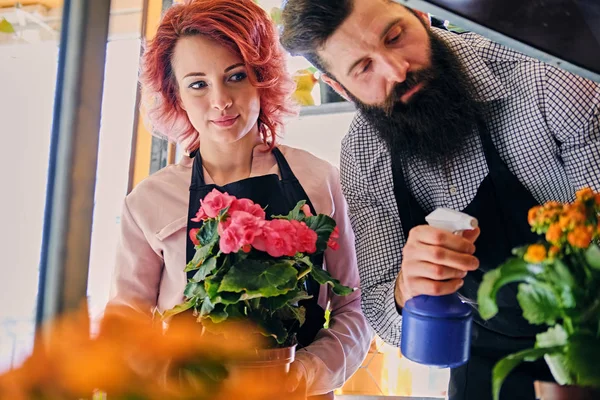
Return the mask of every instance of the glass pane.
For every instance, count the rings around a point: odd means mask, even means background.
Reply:
[[[93,321],[100,317],[107,303],[115,259],[117,241],[119,234],[119,221],[123,199],[127,193],[132,137],[136,115],[137,78],[141,43],[140,38],[143,0],[112,0],[111,13],[106,62],[98,160],[93,229],[92,235],[88,284],[88,301],[90,316]]]
[[[6,195],[2,198],[2,239],[0,245],[3,261],[0,265],[0,371],[20,362],[30,351],[32,347],[44,208],[50,136],[52,120],[62,5],[62,1],[49,1],[15,7],[16,2],[1,0],[0,5],[0,23],[3,28],[0,33],[0,130],[3,134],[3,151],[0,160],[0,178]]]
[[[37,2],[25,2],[15,8],[15,1],[0,0],[0,131],[4,133],[4,155],[0,158],[1,180],[9,195],[2,200],[3,219],[1,248],[4,258],[0,268],[0,372],[18,363],[30,353],[32,347],[46,187],[50,136],[52,124],[62,12],[62,0],[44,0]],[[97,181],[88,293],[91,317],[97,316],[106,303],[109,281],[112,270],[121,203],[126,193],[129,173],[129,163],[136,97],[137,69],[139,58],[143,0],[113,0],[112,5],[107,53]]]

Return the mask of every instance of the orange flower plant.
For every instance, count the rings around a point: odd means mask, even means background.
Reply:
[[[130,308],[119,308],[110,309],[101,322],[98,335],[90,335],[88,318],[84,311],[57,320],[44,329],[34,353],[19,367],[0,375],[0,398],[15,400],[87,400],[107,397],[111,400],[144,400],[241,399],[262,400],[280,398],[284,392],[277,379],[269,379],[268,370],[263,373],[265,379],[259,382],[251,376],[236,371],[235,379],[226,379],[230,374],[229,366],[252,357],[253,349],[260,345],[240,335],[247,327],[231,325],[227,327],[233,340],[227,340],[201,332],[202,327],[193,320],[182,319],[175,321],[166,329],[148,316],[135,312]]]
[[[544,357],[558,383],[600,388],[600,370],[595,366],[600,357],[600,249],[598,245],[600,238],[600,194],[588,188],[577,191],[575,202],[567,204],[552,202],[532,208],[528,214],[528,221],[534,231],[541,236],[540,241],[514,250],[515,256],[497,268],[485,274],[478,292],[479,313],[485,319],[493,318],[497,314],[496,293],[506,284],[520,281],[517,299],[523,311],[523,315],[530,323],[548,326],[548,330],[537,335],[535,348],[522,351],[507,357],[498,362],[493,371],[493,398],[498,399],[501,386],[507,375],[522,361],[532,361]]]

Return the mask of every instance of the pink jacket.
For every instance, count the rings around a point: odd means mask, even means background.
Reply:
[[[141,182],[125,199],[121,221],[121,234],[117,251],[116,267],[113,279],[109,304],[148,304],[146,312],[150,312],[156,307],[161,313],[182,302],[186,282],[185,265],[188,198],[191,175],[192,159],[185,156],[178,164],[168,166]],[[309,384],[309,395],[323,394],[338,388],[357,370],[366,356],[372,336],[372,332],[361,311],[360,289],[345,297],[334,296],[328,287],[321,286],[319,303],[324,309],[330,301],[331,317],[329,329],[321,329],[312,345],[298,351],[296,358],[306,370]],[[360,287],[354,245],[354,236],[347,214],[347,206],[341,191],[338,170],[330,164],[305,151],[280,145],[281,151],[315,207],[316,212],[329,215],[336,220],[340,232],[339,249],[335,251],[328,249],[325,253],[325,268],[345,285],[352,287]],[[254,149],[251,176],[259,176],[279,172],[274,156],[261,145]],[[205,179],[208,184],[213,182],[205,169]]]

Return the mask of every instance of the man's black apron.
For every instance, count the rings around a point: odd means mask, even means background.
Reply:
[[[276,159],[281,178],[276,174],[252,177],[220,186],[213,184],[206,184],[203,169],[201,157],[198,150],[190,156],[194,158],[189,198],[187,233],[192,229],[202,227],[202,222],[191,221],[195,216],[200,206],[200,200],[214,189],[239,198],[247,198],[264,208],[268,219],[273,215],[287,215],[296,205],[300,200],[305,200],[312,213],[317,215],[313,205],[300,183],[293,173],[287,161],[279,149],[275,147],[272,152]],[[306,317],[305,322],[297,333],[298,348],[306,347],[314,340],[317,333],[323,328],[325,320],[325,311],[318,305],[319,289],[319,284],[309,277],[306,283],[306,290],[313,298],[298,303],[306,308]],[[186,250],[186,263],[192,260],[195,253],[194,245],[187,234]],[[323,256],[312,258],[313,264],[317,267],[321,267],[323,262]],[[191,280],[195,271],[190,271],[186,277]],[[298,390],[307,390],[302,385]]]
[[[468,274],[459,293],[476,302],[478,289],[484,273],[497,267],[511,256],[511,250],[515,247],[540,240],[538,236],[532,233],[527,221],[528,210],[539,203],[509,170],[497,152],[485,124],[481,121],[478,127],[489,172],[480,185],[473,201],[462,211],[478,219],[481,233],[476,243],[476,255],[481,263],[479,269]],[[516,284],[507,285],[498,294],[499,315],[488,321],[483,321],[475,310],[470,362],[450,372],[449,400],[484,400],[492,398],[491,376],[494,364],[504,356],[534,346],[535,334],[545,330],[538,326],[532,326],[524,319],[516,298],[517,288]],[[536,363],[526,363],[514,370],[504,383],[501,393],[501,400],[530,400],[535,399],[533,381],[538,379],[554,381],[543,360]],[[426,224],[425,213],[408,189],[401,165],[393,165],[394,190],[398,209],[405,237],[414,226]]]

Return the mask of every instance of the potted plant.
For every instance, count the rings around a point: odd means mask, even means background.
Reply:
[[[600,236],[600,195],[587,188],[577,192],[575,202],[568,204],[550,202],[529,210],[528,221],[533,231],[543,236],[538,243],[526,245],[513,251],[514,256],[499,267],[486,273],[478,292],[479,311],[483,319],[490,319],[497,313],[496,294],[504,285],[513,282],[520,282],[517,298],[525,318],[532,324],[548,326],[548,330],[537,335],[535,347],[508,356],[498,362],[493,371],[493,398],[498,399],[501,386],[508,374],[521,362],[544,358],[559,386],[536,381],[536,389],[541,398],[575,400],[579,394],[585,398],[600,398],[600,370],[596,365],[600,357],[600,250],[598,243]]]
[[[194,220],[203,222],[202,227],[189,233],[196,246],[195,256],[188,264],[185,271],[197,271],[184,290],[185,301],[164,314],[163,318],[170,318],[177,314],[191,310],[207,334],[221,334],[221,327],[240,322],[250,323],[254,328],[245,330],[242,337],[260,336],[266,339],[266,344],[256,351],[254,357],[245,363],[236,362],[236,366],[257,366],[256,370],[275,369],[285,374],[294,358],[296,334],[305,321],[305,309],[299,302],[310,298],[305,289],[305,282],[311,276],[318,284],[329,284],[336,295],[347,295],[354,290],[342,285],[318,265],[313,264],[314,257],[320,257],[328,247],[335,249],[338,234],[334,219],[326,215],[311,215],[309,208],[304,201],[299,202],[287,215],[274,216],[268,220],[263,209],[248,199],[238,199],[215,189],[202,200],[200,208]]]
[[[246,357],[258,345],[249,338],[245,341],[225,341],[209,336],[199,334],[200,326],[193,321],[182,320],[165,331],[159,323],[127,306],[113,306],[103,317],[98,334],[90,335],[90,323],[86,310],[64,316],[46,325],[39,336],[33,353],[19,366],[0,375],[0,398],[14,400],[107,400],[218,400],[241,399],[258,400],[287,397],[284,386],[269,376],[264,381],[248,380],[232,385],[220,378],[227,374],[226,365]],[[175,362],[182,367],[172,374],[166,374],[166,366]]]

